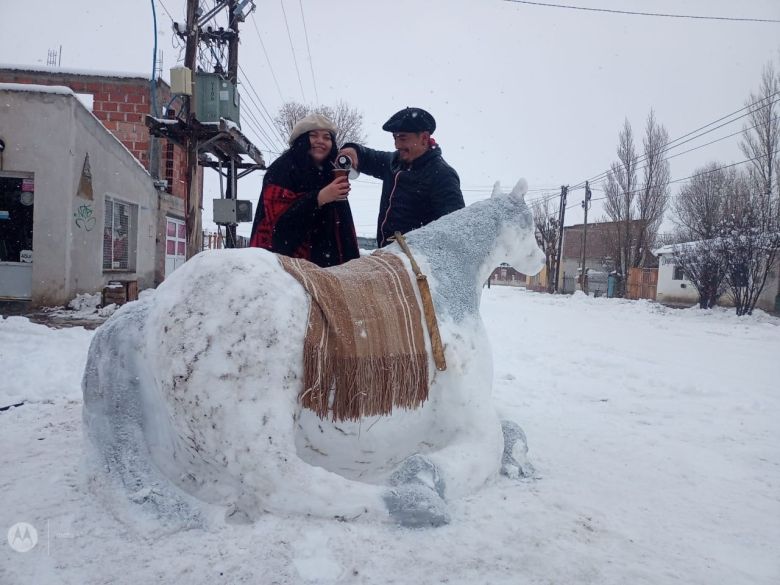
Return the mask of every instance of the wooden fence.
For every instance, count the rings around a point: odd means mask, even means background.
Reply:
[[[222,233],[215,233],[203,232],[203,250],[214,249],[221,249],[225,248],[225,235]],[[249,246],[249,238],[238,235],[236,238],[236,248],[244,248]]]
[[[633,268],[629,270],[629,276],[627,284],[626,297],[630,299],[646,299],[655,300],[657,291],[658,273],[658,268]]]

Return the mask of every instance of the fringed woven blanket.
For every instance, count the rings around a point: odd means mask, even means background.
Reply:
[[[411,279],[401,259],[390,253],[376,251],[373,255],[354,260],[344,265],[323,269],[308,261],[278,255],[283,268],[297,280],[311,297],[308,326],[304,341],[304,383],[299,399],[302,405],[324,418],[330,414],[334,420],[358,420],[367,416],[390,414],[394,408],[414,409],[428,399],[428,363],[421,314]]]

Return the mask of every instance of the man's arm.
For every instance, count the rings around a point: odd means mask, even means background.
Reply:
[[[447,171],[438,175],[432,184],[430,193],[431,209],[431,216],[430,221],[433,221],[452,212],[465,207],[465,204],[461,190],[459,178],[455,170],[450,167],[445,167]]]
[[[342,146],[341,152],[346,151],[346,154],[351,155],[348,149],[353,149],[357,155],[357,161],[353,161],[356,165],[359,172],[372,176],[379,179],[385,179],[391,172],[391,166],[394,153],[375,150],[355,143],[348,143]]]

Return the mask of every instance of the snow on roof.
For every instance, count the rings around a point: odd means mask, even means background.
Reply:
[[[77,95],[70,88],[62,86],[37,85],[33,84],[4,83],[0,83],[0,91],[11,91],[55,94],[74,97]],[[149,172],[146,168],[120,139],[118,136],[106,128],[102,121],[80,101],[76,98],[76,103],[79,108],[90,117],[123,149],[128,153],[138,166],[146,175],[151,176]]]
[[[109,71],[103,70],[73,69],[47,66],[38,66],[11,64],[4,64],[0,63],[0,70],[5,70],[31,72],[55,74],[75,75],[99,77],[122,78],[149,80],[150,77],[148,73]]]
[[[41,85],[31,84],[9,83],[0,83],[0,91],[14,91],[25,92],[44,93],[66,95],[75,95],[73,91],[70,88],[63,86]]]
[[[672,254],[674,250],[675,245],[666,245],[662,247],[652,251],[655,256],[658,256],[666,254]]]

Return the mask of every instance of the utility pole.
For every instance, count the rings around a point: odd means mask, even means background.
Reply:
[[[566,209],[566,204],[568,192],[568,186],[561,186],[561,190],[559,212],[559,230],[557,246],[555,270],[554,292],[558,294],[559,290],[560,263],[561,261],[563,238],[565,213]]]
[[[186,142],[187,159],[186,182],[187,193],[186,206],[186,232],[187,260],[200,252],[202,247],[202,228],[200,191],[198,187],[198,145],[195,133],[192,129],[192,121],[195,115],[196,103],[196,96],[194,90],[187,100],[187,121],[189,130]],[[198,0],[187,0],[186,43],[184,66],[192,70],[193,82],[195,78],[199,29],[197,21]]]
[[[586,263],[586,247],[587,237],[588,213],[591,203],[591,192],[588,181],[586,181],[585,188],[585,199],[581,204],[584,210],[584,222],[582,239],[581,262],[580,278],[581,280],[581,287],[584,293],[588,294],[585,263]]]
[[[239,16],[236,9],[238,4],[237,0],[228,0],[227,4],[228,8],[229,28],[234,34],[230,38],[228,42],[228,67],[227,71],[228,79],[237,89],[238,59],[238,24]],[[227,168],[227,180],[226,199],[237,199],[237,176],[235,167],[235,163],[232,159]],[[236,248],[236,224],[229,224],[225,226],[226,228],[226,237],[225,248]]]
[[[217,0],[209,10],[201,9],[199,0],[186,0],[186,26],[173,22],[174,33],[186,41],[183,71],[177,71],[177,96],[182,98],[181,112],[173,121],[153,115],[146,116],[146,124],[153,136],[165,138],[182,147],[186,154],[185,191],[186,256],[190,259],[201,251],[203,246],[201,169],[206,167],[217,169],[220,175],[220,194],[222,194],[222,179],[227,176],[226,198],[237,200],[237,180],[253,171],[266,168],[262,154],[242,132],[238,126],[238,92],[232,91],[235,100],[230,108],[230,114],[222,109],[224,104],[217,105],[215,92],[219,89],[219,102],[224,101],[222,88],[228,82],[235,91],[238,71],[238,26],[255,7],[254,0]],[[248,205],[242,204],[240,217],[237,209],[222,205],[222,216],[232,217],[227,227],[226,247],[236,247],[236,221],[246,221]],[[213,71],[198,71],[198,54],[201,41],[208,45],[215,60]],[[206,25],[224,9],[228,11],[228,28]],[[228,61],[226,69],[214,47],[215,43],[221,52],[224,45],[228,44]],[[205,103],[198,104],[198,87],[202,90]],[[250,157],[251,161],[243,160],[244,156]]]

